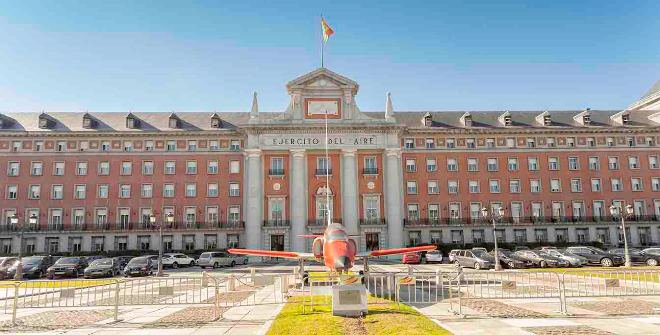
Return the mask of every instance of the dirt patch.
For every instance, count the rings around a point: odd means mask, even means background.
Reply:
[[[193,328],[219,319],[226,308],[219,308],[214,315],[214,307],[203,306],[205,307],[191,307],[185,308],[148,324],[144,325],[144,328]]]
[[[466,299],[462,301],[463,305],[480,313],[491,317],[504,318],[539,318],[546,317],[546,315],[530,310],[513,306],[493,300],[480,300]]]
[[[112,317],[114,313],[113,310],[96,310],[92,311],[48,311],[18,318],[16,321],[17,325],[13,326],[10,320],[6,321],[0,322],[0,331],[9,331],[13,332],[22,331],[44,331],[62,329],[71,329],[86,326]]]
[[[660,307],[660,305],[648,301],[633,299],[628,299],[620,300],[615,300],[600,301],[584,302],[576,302],[569,304],[572,306],[608,315],[629,315],[652,314],[656,313],[656,308]]]
[[[364,319],[362,317],[350,318],[352,317],[347,317],[343,319],[343,325],[342,323],[343,329],[345,334],[358,335],[369,335],[363,323]]]
[[[522,328],[526,331],[538,335],[614,335],[614,333],[609,332],[586,326],[557,326],[555,327],[538,327]]]

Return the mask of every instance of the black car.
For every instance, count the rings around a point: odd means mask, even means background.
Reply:
[[[54,279],[60,277],[71,277],[76,278],[83,274],[84,270],[87,266],[87,263],[84,257],[61,257],[57,262],[47,269],[47,279]]]
[[[533,266],[532,262],[519,257],[512,252],[508,250],[498,250],[499,262],[502,267],[511,269],[516,268],[524,268]],[[489,253],[494,257],[494,250]]]
[[[123,269],[133,257],[134,256],[116,256],[118,257],[113,257],[117,262],[119,265],[120,269]]]
[[[599,264],[605,267],[609,267],[623,265],[624,261],[623,257],[610,253],[604,251],[598,248],[593,247],[589,246],[575,246],[566,248],[566,251],[587,258],[589,264]]]
[[[47,269],[52,265],[52,257],[48,255],[44,255],[40,256],[31,256],[22,258],[22,268],[23,278],[39,279],[40,278],[47,273]],[[7,277],[14,278],[18,264],[17,261],[14,265],[7,270]]]
[[[539,250],[522,250],[514,252],[514,255],[527,261],[531,263],[535,266],[543,268],[550,267],[569,267],[570,263],[567,261],[547,254]]]
[[[629,248],[629,252],[631,263],[636,264],[645,264],[651,266],[657,266],[660,262],[660,254],[651,253],[647,253],[639,249],[633,248]],[[619,256],[623,257],[625,262],[625,248],[615,248],[613,249],[609,249],[608,252]]]
[[[155,263],[151,259],[149,256],[141,256],[143,257],[138,257],[131,259],[124,269],[123,273],[125,277],[138,276],[145,276],[152,275],[154,270]]]
[[[0,260],[0,280],[5,279],[9,279],[9,269],[13,267],[17,264],[19,258],[15,257],[1,257]]]
[[[113,258],[101,258],[93,261],[84,271],[84,278],[113,277],[121,273],[121,269],[119,261]]]

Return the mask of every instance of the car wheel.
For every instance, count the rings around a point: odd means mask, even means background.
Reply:
[[[479,270],[481,269],[481,265],[477,262],[474,263],[474,268],[475,270]]]
[[[248,259],[246,258],[243,263],[243,265],[247,265],[248,263]]]
[[[646,264],[650,266],[656,266],[658,265],[658,261],[657,260],[653,258],[649,258],[648,260],[647,258]]]
[[[540,267],[542,268],[546,268],[547,266],[547,262],[543,261],[542,260],[539,264]]]
[[[236,263],[235,261],[232,261],[230,266],[233,267],[237,264]]]
[[[213,267],[214,269],[219,267],[219,265],[216,261],[213,265]]]
[[[175,262],[172,264],[172,268],[175,269],[179,268],[178,267],[178,263],[176,262]]]
[[[457,260],[455,262],[454,260],[454,264],[457,266],[460,266],[460,262]]]
[[[515,265],[514,262],[508,262],[507,264],[509,268],[513,269],[514,267],[515,269]]]
[[[613,265],[613,263],[611,259],[609,258],[603,258],[600,263],[604,267],[612,267]]]

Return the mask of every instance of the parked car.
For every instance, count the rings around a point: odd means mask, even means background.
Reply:
[[[514,252],[515,255],[524,259],[530,262],[534,265],[542,268],[551,267],[567,267],[571,264],[569,262],[560,258],[552,256],[544,252],[537,250],[522,250]]]
[[[599,264],[604,267],[608,267],[617,266],[624,264],[624,259],[620,256],[606,252],[598,248],[589,246],[575,246],[566,248],[566,251],[587,258],[589,264]]]
[[[525,250],[529,250],[531,249],[527,246],[515,246],[514,248],[514,252],[517,251]]]
[[[454,263],[455,259],[455,255],[461,250],[459,249],[452,249],[448,254],[448,259],[450,263]]]
[[[202,268],[210,267],[214,268],[218,268],[222,266],[234,266],[237,264],[247,264],[248,259],[246,256],[229,254],[225,252],[203,252],[198,260],[198,265]]]
[[[191,266],[195,265],[195,260],[187,255],[179,253],[168,253],[163,256],[163,266],[166,267],[178,268],[180,266]]]
[[[117,261],[120,268],[121,269],[123,269],[133,257],[134,256],[118,256],[113,258]]]
[[[422,257],[421,256],[419,253],[407,253],[403,255],[402,260],[403,264],[420,264],[421,262]]]
[[[461,266],[466,267],[472,267],[477,270],[482,269],[488,269],[494,267],[494,257],[485,252],[478,250],[460,250],[455,254],[454,259],[454,263]]]
[[[5,279],[9,279],[9,269],[13,266],[18,263],[18,258],[14,257],[1,257],[0,260],[0,280]]]
[[[112,258],[103,258],[92,261],[84,271],[84,278],[113,277],[121,273],[121,269],[120,264],[118,259]]]
[[[425,255],[425,259],[427,263],[442,263],[443,259],[442,252],[438,250],[430,250],[432,251],[427,251]]]
[[[579,267],[583,266],[588,265],[588,260],[584,257],[577,255],[571,253],[565,250],[553,249],[546,249],[542,251],[555,257],[568,261],[571,267]]]
[[[470,250],[477,251],[488,252],[486,248],[482,247],[474,247]]]
[[[58,277],[71,277],[76,278],[83,274],[85,269],[88,265],[84,257],[61,257],[57,262],[47,269],[47,279],[54,279]]]
[[[629,252],[631,263],[636,264],[645,264],[651,266],[657,266],[660,262],[660,254],[652,253],[647,253],[639,249],[635,248],[629,248]],[[615,248],[613,249],[609,249],[607,252],[623,257],[625,262],[625,248]]]
[[[508,250],[504,249],[498,249],[498,256],[500,263],[502,267],[511,269],[516,268],[524,268],[529,267],[533,265],[531,262],[517,256],[512,252]],[[489,254],[494,257],[494,250]]]
[[[641,250],[645,253],[649,254],[660,255],[660,247],[651,247]]]
[[[38,279],[47,273],[47,269],[52,265],[52,257],[48,255],[41,255],[37,256],[22,257],[23,269],[23,277],[26,278]],[[18,264],[16,261],[13,266],[8,269],[8,277],[14,278]]]
[[[85,257],[85,261],[89,264],[96,260],[101,259],[107,258],[107,256],[99,255],[94,255],[90,256],[87,256]]]
[[[145,276],[152,275],[155,267],[157,266],[152,260],[149,256],[144,256],[140,257],[136,257],[131,259],[126,266],[123,271],[124,276],[128,277],[137,276]]]

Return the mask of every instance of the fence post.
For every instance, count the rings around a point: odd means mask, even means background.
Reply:
[[[256,269],[252,267],[251,269],[250,267],[250,271],[252,283],[253,286],[255,283],[256,273]]]
[[[442,290],[441,272],[440,269],[436,269],[435,274],[436,293],[436,296],[434,300],[437,302],[438,292],[439,287],[444,300],[444,293]]]
[[[236,285],[235,278],[232,274],[229,278],[228,286],[228,290],[231,291],[235,291],[236,289],[235,290]]]
[[[16,284],[15,285],[14,296],[14,300],[12,308],[12,325],[14,326],[18,325],[16,323],[17,310],[18,306],[19,288],[20,284],[21,286],[21,282],[20,282]]]
[[[114,313],[114,320],[117,321],[118,321],[118,317],[119,301],[119,296],[120,292],[119,281],[116,281],[115,284],[115,294]]]

